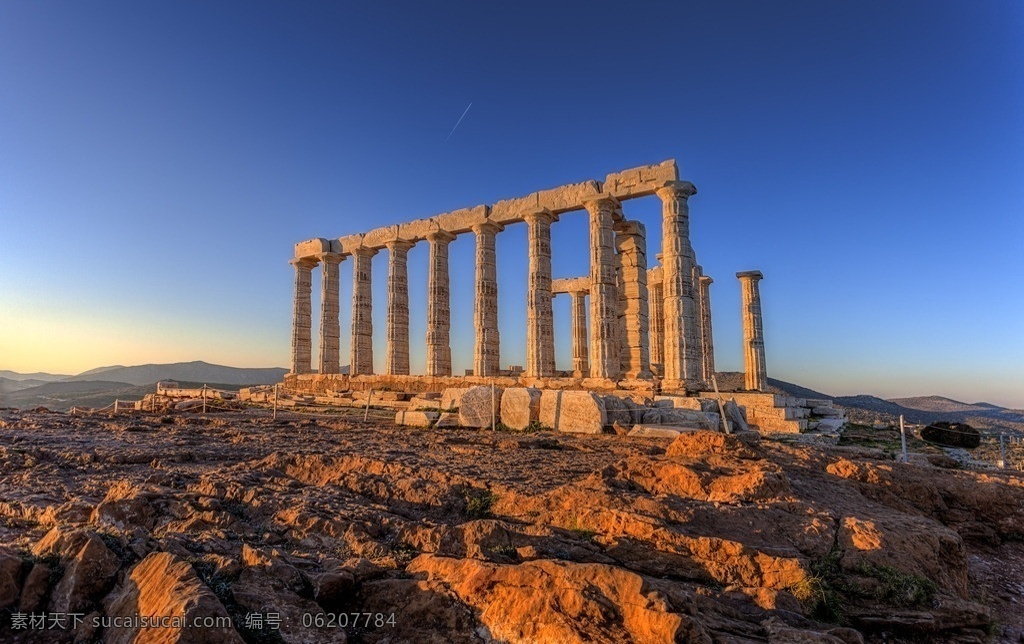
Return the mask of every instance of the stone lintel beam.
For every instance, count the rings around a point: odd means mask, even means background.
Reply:
[[[590,277],[587,276],[572,278],[562,278],[552,280],[552,294],[585,293],[589,294],[590,288]]]
[[[603,185],[603,190],[621,200],[646,196],[654,195],[659,188],[663,187],[669,182],[679,181],[679,173],[675,160],[670,159],[658,164],[638,167],[607,175]]]
[[[337,240],[331,240],[323,238],[316,238],[299,242],[294,245],[294,258],[298,260],[301,259],[316,261],[318,256],[325,253],[340,253],[340,247]]]
[[[536,192],[524,197],[498,201],[490,208],[490,218],[498,223],[507,224],[524,221],[526,214],[546,210],[556,215],[561,213],[582,209],[584,201],[592,199],[601,194],[601,187],[599,182],[592,180]]]

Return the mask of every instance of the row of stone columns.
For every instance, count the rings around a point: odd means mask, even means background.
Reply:
[[[638,222],[622,220],[617,199],[602,194],[584,203],[590,222],[590,291],[573,294],[573,372],[580,376],[605,379],[652,378],[651,361],[662,363],[667,388],[699,389],[707,373],[703,348],[711,330],[703,331],[701,310],[697,308],[699,272],[689,238],[688,197],[697,192],[689,182],[672,182],[656,192],[663,201],[662,280],[653,299],[648,294],[645,228]],[[319,373],[328,374],[340,371],[338,279],[341,254],[324,253],[316,257],[292,261],[296,271],[292,357],[292,373],[311,372],[311,270],[318,262],[323,264],[320,356]],[[524,216],[528,227],[529,259],[526,375],[530,377],[550,377],[555,374],[550,229],[557,216],[545,209]],[[504,227],[490,221],[473,226],[476,248],[474,375],[493,376],[500,372],[495,236]],[[448,245],[456,236],[442,230],[426,236],[430,244],[427,325],[427,376],[451,376]],[[397,239],[389,243],[386,374],[409,375],[409,322],[407,254],[413,243]],[[371,260],[379,250],[362,246],[351,251],[353,262],[352,318],[350,370],[353,375],[373,374]],[[586,334],[585,295],[590,297],[591,334]],[[658,337],[652,347],[651,334]]]

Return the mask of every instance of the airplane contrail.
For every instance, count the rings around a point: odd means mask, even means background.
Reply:
[[[472,105],[471,101],[460,118],[458,120],[447,137],[446,138],[446,142],[448,141],[454,132],[461,123],[464,118],[469,111]]]

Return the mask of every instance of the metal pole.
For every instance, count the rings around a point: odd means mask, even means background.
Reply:
[[[900,426],[902,449],[902,454],[900,462],[904,463],[908,462],[907,450],[906,445],[906,437],[904,421],[904,416],[901,414],[899,418]]]
[[[717,378],[713,373],[711,377],[719,409],[724,431],[727,434],[731,434],[731,432],[725,412],[723,403],[717,386]]]
[[[116,414],[118,413],[119,409],[118,410],[118,405],[119,401],[116,399],[115,398],[113,413]]]
[[[203,414],[207,414],[207,403],[206,386],[204,383],[202,392],[203,402]]]
[[[368,418],[368,413],[370,405],[372,399],[373,389],[371,388],[368,394],[367,401],[364,413],[364,419],[363,417],[364,423]]]
[[[495,401],[496,397],[495,390],[495,384],[492,379],[491,396],[492,426],[491,424],[492,431],[496,431],[496,418]]]
[[[1000,433],[999,437],[1000,449],[1000,454],[999,469],[1005,469],[1005,461],[1006,463],[1005,453],[1004,434]]]
[[[273,414],[273,418],[275,421],[277,417],[278,405],[278,384],[275,384],[274,389],[274,399]]]

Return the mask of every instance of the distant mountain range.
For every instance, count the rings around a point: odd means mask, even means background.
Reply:
[[[63,381],[81,381],[100,380],[122,382],[137,385],[148,385],[163,380],[172,380],[194,382],[207,382],[230,383],[240,385],[272,384],[281,381],[288,369],[280,368],[240,368],[210,364],[202,361],[166,364],[151,364],[135,366],[110,366],[93,369],[74,376],[64,378]]]

